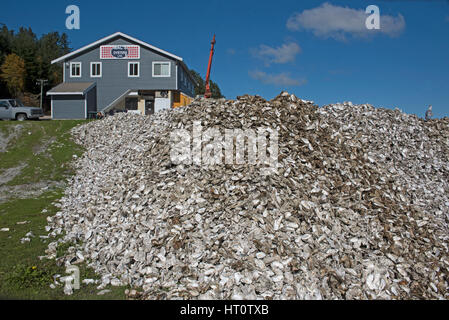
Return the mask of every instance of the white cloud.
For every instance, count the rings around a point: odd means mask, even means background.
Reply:
[[[306,79],[295,79],[290,77],[288,73],[272,74],[268,74],[262,71],[250,71],[249,74],[251,78],[261,81],[263,83],[267,84],[271,84],[279,86],[298,86],[302,85],[306,83]]]
[[[264,60],[267,65],[272,63],[281,64],[291,62],[295,60],[296,55],[300,53],[301,49],[299,45],[294,42],[289,42],[291,43],[286,43],[279,47],[272,47],[262,44],[256,49],[252,50],[253,55]]]
[[[347,35],[351,35],[355,37],[365,37],[375,33],[382,33],[392,37],[399,35],[405,27],[405,18],[399,13],[397,17],[386,15],[380,15],[380,30],[367,30],[365,22],[369,14],[365,14],[365,9],[354,9],[347,7],[336,6],[326,2],[318,7],[294,14],[287,20],[287,28],[293,31],[304,30],[308,30],[312,31],[314,35],[324,37],[331,37],[338,40],[345,40]]]
[[[227,51],[227,52],[229,55],[233,55],[236,54],[236,50],[232,48],[228,48]]]

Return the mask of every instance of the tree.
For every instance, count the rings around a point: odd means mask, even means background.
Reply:
[[[36,62],[38,65],[38,77],[42,79],[43,78],[49,80],[49,85],[52,86],[59,84],[62,80],[62,71],[60,66],[51,64],[51,61],[70,52],[70,49],[68,45],[67,36],[64,32],[61,36],[58,32],[52,32],[41,36],[38,42],[38,46],[36,54]]]
[[[63,78],[62,68],[57,65],[52,65],[51,61],[70,52],[68,39],[66,33],[51,32],[43,35],[39,38],[34,34],[31,28],[25,28],[21,27],[17,33],[3,25],[0,29],[0,66],[2,66],[7,55],[13,53],[23,59],[25,66],[25,73],[24,86],[18,91],[22,91],[26,96],[34,96],[40,93],[40,87],[37,83],[36,79],[49,79],[47,88],[44,88],[44,105],[49,105],[49,101],[45,95],[45,90],[62,82]],[[11,87],[0,76],[0,98],[6,98],[19,93]]]
[[[12,53],[6,56],[5,60],[1,67],[1,78],[5,81],[9,91],[15,98],[24,91],[26,73],[25,64],[24,60],[15,54]]]
[[[13,31],[8,30],[8,28],[4,25],[0,30],[0,66],[2,65],[6,56],[11,53],[11,46],[13,35]],[[9,96],[10,95],[8,91],[8,89],[5,82],[4,81],[0,81],[0,98]]]
[[[191,74],[196,81],[198,85],[195,85],[195,95],[204,95],[205,91],[205,82],[204,80],[199,73],[192,69],[190,70],[189,70]],[[219,87],[216,83],[211,80],[210,81],[210,88],[212,96],[212,98],[222,98],[225,96],[223,96]]]
[[[18,33],[14,35],[12,42],[12,52],[19,56],[23,59],[25,63],[26,73],[27,76],[25,80],[25,90],[34,93],[39,93],[40,87],[36,84],[36,80],[39,76],[39,67],[36,62],[36,55],[38,47],[37,42],[37,38],[31,28],[26,29],[26,28],[21,27]]]
[[[7,54],[11,53],[11,46],[13,35],[12,31],[9,31],[7,27],[3,26],[0,30],[0,64],[2,64],[4,59],[5,58]]]
[[[210,89],[212,94],[212,98],[224,98],[218,85],[219,84],[217,84],[211,80],[210,81]]]

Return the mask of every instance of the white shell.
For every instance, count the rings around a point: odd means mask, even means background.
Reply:
[[[60,210],[54,217],[47,217],[49,237],[63,235],[61,240],[49,243],[46,257],[55,258],[58,245],[63,242],[78,243],[69,248],[67,256],[59,259],[65,263],[74,260],[88,261],[101,278],[98,291],[109,285],[129,285],[142,291],[129,296],[154,299],[449,299],[446,271],[449,266],[448,244],[449,198],[449,118],[425,122],[415,116],[366,104],[338,103],[319,108],[312,103],[284,92],[271,101],[247,94],[235,100],[196,99],[190,106],[162,111],[148,117],[123,113],[76,127],[72,131],[75,141],[85,148],[84,156],[73,159],[76,171],[57,206]],[[194,121],[201,121],[202,129],[217,128],[221,131],[228,128],[255,129],[266,127],[278,131],[278,161],[275,173],[268,174],[263,165],[219,165],[207,167],[190,164],[176,165],[170,161],[171,135],[177,128],[191,133]]]

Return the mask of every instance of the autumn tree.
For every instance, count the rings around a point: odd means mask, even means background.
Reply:
[[[30,27],[22,27],[16,32],[7,28],[4,24],[0,29],[0,67],[2,66],[7,56],[12,53],[20,57],[25,62],[25,73],[24,86],[18,91],[23,91],[24,95],[29,96],[40,95],[40,86],[36,80],[39,79],[48,79],[48,83],[44,88],[44,109],[50,105],[50,100],[45,94],[48,89],[57,85],[63,81],[63,70],[60,65],[55,64],[51,64],[51,61],[70,52],[68,37],[66,33],[51,32],[41,35],[39,39]],[[10,87],[1,75],[0,69],[0,98],[7,98],[17,94],[16,89],[9,89]]]
[[[12,53],[12,54],[7,55],[1,67],[1,78],[5,81],[9,91],[15,97],[24,91],[26,74],[25,61],[16,54]]]

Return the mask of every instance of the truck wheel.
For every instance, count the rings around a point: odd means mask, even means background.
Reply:
[[[16,118],[18,121],[22,121],[27,120],[27,118],[26,114],[18,114],[16,117]]]

